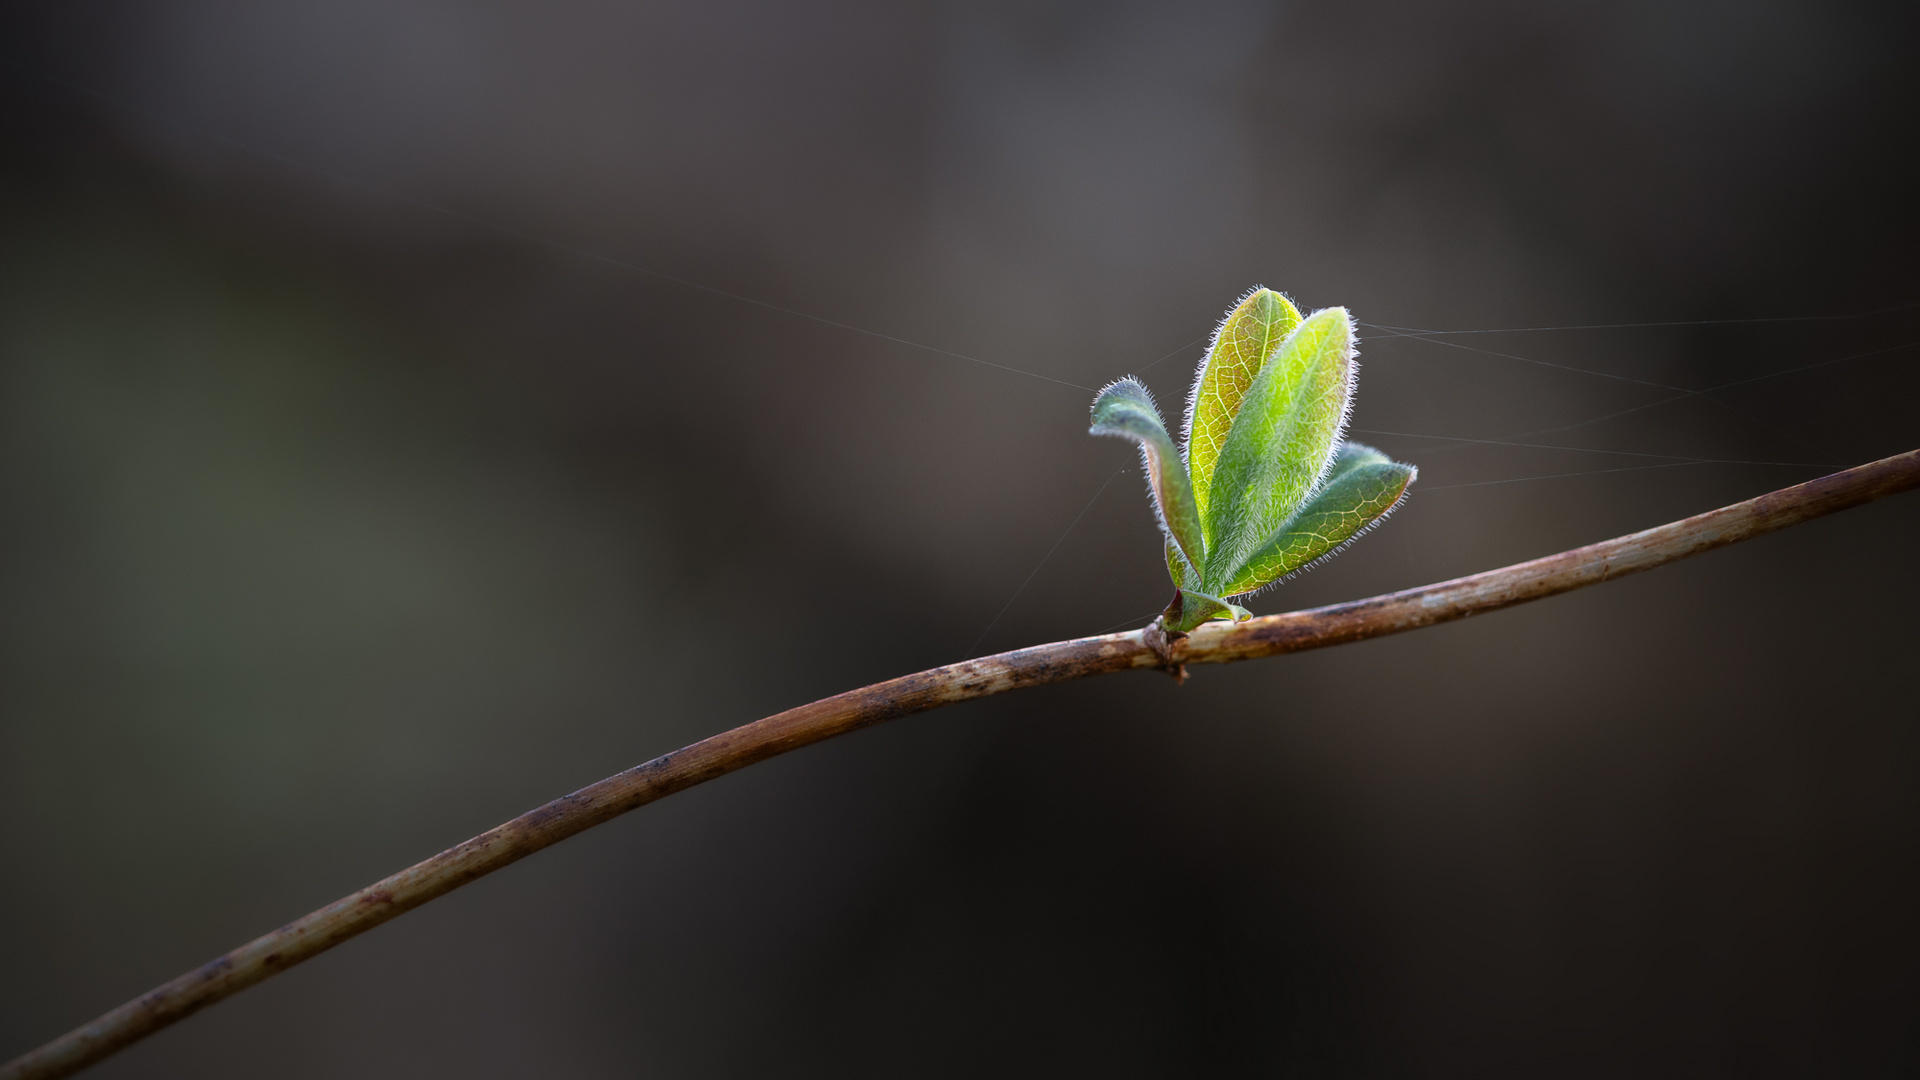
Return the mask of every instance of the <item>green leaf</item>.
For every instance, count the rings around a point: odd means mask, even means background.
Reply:
[[[1256,287],[1222,321],[1198,373],[1188,405],[1185,456],[1176,450],[1145,386],[1130,378],[1108,385],[1094,401],[1092,433],[1129,438],[1139,445],[1162,532],[1166,563],[1177,592],[1157,625],[1182,635],[1212,619],[1246,620],[1252,614],[1230,600],[1267,586],[1339,549],[1391,512],[1415,477],[1415,470],[1365,446],[1341,443],[1355,373],[1353,322],[1345,308],[1323,310],[1304,320],[1284,296]]]
[[[1352,322],[1345,308],[1330,308],[1306,318],[1269,359],[1246,394],[1216,468],[1205,530],[1213,556],[1204,578],[1211,592],[1219,592],[1229,584],[1228,575],[1292,515],[1320,480],[1329,464],[1347,413],[1354,372]]]
[[[1216,465],[1245,394],[1270,356],[1302,320],[1298,310],[1283,295],[1257,286],[1234,307],[1218,326],[1190,393],[1185,428],[1187,459],[1197,509],[1204,524]]]
[[[1221,593],[1229,597],[1256,591],[1333,554],[1377,523],[1397,505],[1418,473],[1414,466],[1394,462],[1370,447],[1349,443],[1341,445],[1329,474],[1315,495],[1239,567]]]
[[[1188,566],[1185,560],[1170,538],[1164,543],[1164,553],[1170,577],[1177,588],[1200,587],[1200,575],[1192,568]]]
[[[1145,386],[1131,377],[1111,383],[1098,394],[1093,406],[1090,434],[1115,436],[1134,440],[1139,446],[1162,530],[1197,575],[1205,566],[1205,547],[1193,498],[1188,472]]]

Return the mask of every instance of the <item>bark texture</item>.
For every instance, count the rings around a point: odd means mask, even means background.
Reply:
[[[1443,623],[1582,588],[1771,532],[1920,486],[1920,450],[1915,450],[1641,532],[1467,577],[1341,604],[1228,624],[1208,623],[1187,636],[1161,633],[1159,627],[1046,644],[930,669],[813,702],[702,740],[564,796],[287,924],[145,994],[0,1067],[0,1080],[46,1080],[70,1075],[175,1022],[482,876],[645,804],[774,756],[887,720],[1011,690],[1131,669],[1161,669],[1183,678],[1186,665],[1236,662],[1351,642]]]

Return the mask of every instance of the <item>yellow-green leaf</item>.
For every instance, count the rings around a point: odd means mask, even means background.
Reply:
[[[1330,472],[1316,494],[1236,570],[1221,594],[1229,597],[1254,592],[1333,554],[1373,526],[1398,504],[1418,472],[1413,466],[1394,462],[1375,449],[1350,442],[1340,448]]]
[[[1219,594],[1231,583],[1234,570],[1288,520],[1317,485],[1330,463],[1344,423],[1351,391],[1354,346],[1351,319],[1344,308],[1330,308],[1306,318],[1270,358],[1247,391],[1216,466],[1204,526],[1209,546],[1209,562],[1204,574],[1208,592]]]
[[[1213,341],[1199,369],[1189,398],[1186,422],[1186,452],[1196,505],[1204,523],[1216,464],[1244,396],[1270,356],[1302,320],[1298,311],[1283,295],[1262,287],[1255,287],[1227,315],[1216,329]]]
[[[1188,566],[1184,558],[1172,540],[1167,538],[1164,545],[1164,553],[1169,575],[1177,588],[1199,588],[1201,583],[1200,576],[1193,568]]]

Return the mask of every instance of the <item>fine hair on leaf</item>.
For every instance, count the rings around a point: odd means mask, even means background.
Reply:
[[[1102,388],[1094,402],[1091,433],[1129,438],[1139,447],[1157,520],[1165,538],[1165,562],[1177,593],[1160,620],[1171,633],[1184,634],[1211,618],[1243,619],[1249,614],[1231,600],[1257,592],[1335,554],[1374,526],[1398,505],[1418,473],[1413,466],[1392,461],[1377,450],[1343,440],[1353,403],[1357,374],[1355,322],[1345,307],[1325,308],[1303,318],[1290,299],[1258,286],[1242,296],[1217,326],[1189,392],[1182,444],[1176,448],[1146,386],[1130,376]]]
[[[1127,377],[1109,384],[1098,393],[1092,411],[1090,433],[1124,438],[1134,441],[1139,448],[1157,518],[1163,534],[1197,573],[1205,564],[1205,544],[1185,461],[1173,442],[1148,389],[1138,379]]]

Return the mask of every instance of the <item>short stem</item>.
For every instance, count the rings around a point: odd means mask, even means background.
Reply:
[[[1224,616],[1229,621],[1235,624],[1245,622],[1253,617],[1250,611],[1225,599],[1188,589],[1178,588],[1173,600],[1161,617],[1163,623],[1171,634],[1184,635],[1208,622]]]

